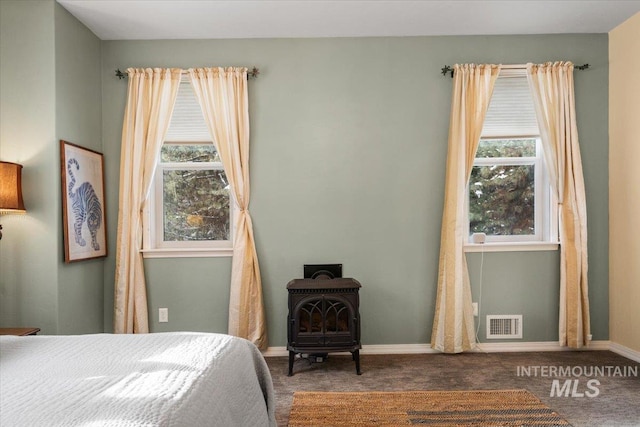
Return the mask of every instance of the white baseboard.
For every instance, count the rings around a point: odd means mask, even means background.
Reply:
[[[610,350],[622,356],[632,360],[636,362],[640,363],[640,351],[637,351],[617,343],[611,342],[610,345]]]
[[[364,355],[369,354],[418,354],[439,353],[439,352],[431,348],[430,344],[393,344],[389,345],[364,345],[360,353]]]
[[[572,351],[574,350],[560,345],[555,342],[531,342],[479,343],[477,348],[473,351],[490,353],[499,352],[529,352],[552,351]],[[441,353],[431,348],[430,344],[391,344],[389,345],[363,345],[360,354],[365,355],[390,354],[418,354]],[[270,347],[261,354],[266,357],[288,356],[287,348],[283,346],[281,347]],[[608,341],[592,341],[588,347],[580,350],[609,350],[616,351],[611,348],[612,344]],[[624,356],[636,360],[622,353],[618,353]],[[631,350],[618,345],[622,349]]]
[[[269,347],[265,350],[261,352],[264,357],[277,357],[286,356],[289,354],[286,348],[287,347]]]
[[[360,355],[401,354],[415,354],[438,353],[440,352],[432,349],[429,344],[394,344],[390,345],[364,345],[360,351]],[[269,357],[288,356],[289,353],[285,347],[270,347],[262,353],[264,357]]]
[[[532,352],[555,351],[575,351],[577,350],[568,347],[559,345],[555,340],[551,342],[499,342],[491,343],[487,342],[479,343],[475,351],[478,352]],[[605,350],[609,350],[610,345],[609,341],[591,341],[589,346],[584,348],[578,349],[578,351]]]

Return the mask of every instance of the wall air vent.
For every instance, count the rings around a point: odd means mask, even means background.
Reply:
[[[522,315],[486,315],[486,322],[487,326],[486,337],[488,339],[522,339]]]

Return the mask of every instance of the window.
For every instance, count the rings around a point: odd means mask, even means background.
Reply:
[[[145,229],[145,257],[209,256],[232,255],[233,230],[235,203],[232,198],[228,181],[219,156],[212,142],[199,105],[189,81],[181,83],[169,128],[156,168],[152,190],[145,218],[147,222]]]
[[[522,139],[481,139],[469,182],[469,233],[485,233],[488,241],[543,241],[542,228],[543,207],[547,196],[542,185],[544,178],[542,174],[542,156],[539,137]]]
[[[474,233],[486,233],[486,243],[518,244],[535,242],[546,243],[557,243],[557,225],[556,214],[545,167],[541,142],[533,104],[525,74],[507,70],[506,75],[501,74],[496,82],[478,147],[468,186],[467,212],[469,243]]]

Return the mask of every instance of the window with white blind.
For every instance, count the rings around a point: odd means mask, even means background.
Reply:
[[[515,244],[536,242],[547,243],[557,243],[557,215],[545,169],[541,142],[532,98],[524,70],[503,70],[496,81],[468,185],[467,219],[469,242],[473,242],[473,233],[485,233],[485,243]]]
[[[218,256],[232,255],[233,230],[235,205],[221,160],[214,146],[194,91],[188,81],[183,81],[180,85],[170,124],[156,168],[150,200],[146,212],[144,251],[145,257]]]

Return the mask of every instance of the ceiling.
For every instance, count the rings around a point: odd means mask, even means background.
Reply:
[[[354,0],[284,0],[221,1],[205,0],[56,0],[103,40],[168,39],[351,37],[445,35],[592,33],[607,33],[640,10],[640,0],[604,0],[582,1],[515,0],[487,1],[476,0],[454,1],[425,0],[421,1],[385,0],[364,1]]]

